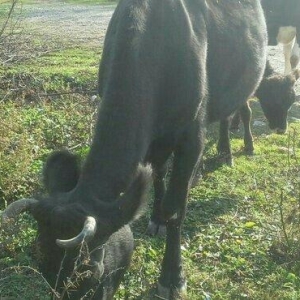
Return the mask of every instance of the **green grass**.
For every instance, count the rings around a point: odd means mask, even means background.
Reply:
[[[26,60],[13,66],[9,65],[0,71],[0,95],[17,99],[30,101],[37,100],[41,97],[43,98],[48,95],[78,92],[84,92],[91,95],[96,93],[98,68],[100,56],[99,49],[95,50],[91,49],[77,48],[71,49],[67,48],[60,51],[51,52],[46,55]]]
[[[188,211],[184,226],[182,247],[185,267],[189,285],[188,299],[296,299],[300,296],[298,292],[300,286],[299,269],[299,227],[297,219],[290,222],[292,216],[298,216],[299,194],[300,123],[291,123],[288,134],[280,136],[270,133],[267,128],[254,128],[256,155],[249,157],[242,154],[242,133],[233,136],[232,141],[235,164],[233,168],[218,165],[215,160],[216,126],[210,126],[204,160],[205,169],[202,182],[190,192]],[[56,99],[31,103],[10,101],[2,102],[0,107],[1,139],[0,179],[1,197],[8,203],[23,196],[29,196],[35,191],[41,190],[39,176],[42,164],[46,156],[52,149],[70,147],[81,153],[86,153],[91,136],[91,125],[96,106],[86,96],[70,95]],[[0,295],[26,299],[48,299],[49,289],[41,277],[31,269],[36,267],[35,252],[33,242],[36,231],[35,222],[25,214],[24,218],[14,226],[8,234],[3,233],[0,238],[1,250],[0,265],[4,271],[0,274]],[[131,267],[115,299],[151,299],[156,281],[159,275],[159,267],[163,253],[164,241],[158,238],[150,238],[144,234],[149,215],[149,211],[144,217],[133,225],[136,242],[136,248]],[[254,118],[262,118],[258,105],[254,103]],[[293,106],[291,115],[300,116],[299,106]],[[285,223],[284,232],[281,213]],[[31,266],[23,269],[19,266]],[[285,232],[289,240],[285,239]]]
[[[188,279],[188,300],[276,299],[300,299],[299,207],[300,203],[300,126],[300,105],[294,105],[289,113],[290,119],[289,132],[285,135],[275,135],[265,126],[253,128],[255,140],[255,156],[245,156],[243,150],[242,131],[231,136],[235,167],[220,165],[216,159],[217,124],[209,126],[203,162],[204,169],[202,181],[190,193],[187,214],[183,231],[182,247],[185,271]],[[101,49],[72,47],[68,46],[13,63],[0,70],[0,209],[15,200],[43,191],[40,181],[41,168],[46,157],[54,149],[69,148],[85,157],[92,137],[94,122],[98,103],[89,99],[96,87],[97,75]],[[24,214],[19,220],[1,232],[0,239],[0,298],[32,300],[50,299],[50,288],[36,269],[37,254],[35,249],[36,223],[29,215]],[[159,275],[164,246],[163,239],[146,237],[145,232],[151,209],[132,226],[136,241],[136,247],[131,266],[117,294],[115,299],[154,299],[154,287]],[[264,120],[259,104],[253,101],[253,120]],[[36,40],[34,46],[39,46],[42,41]]]

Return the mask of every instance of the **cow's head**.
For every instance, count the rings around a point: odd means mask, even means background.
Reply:
[[[119,246],[120,250],[113,249],[109,257],[115,253],[124,253],[123,257],[111,258],[114,267],[121,267],[117,264],[124,264],[130,259],[132,251],[132,234],[128,226],[123,226],[137,217],[146,204],[146,192],[150,182],[151,170],[148,166],[138,166],[136,173],[127,189],[116,199],[105,201],[95,198],[87,197],[86,191],[80,191],[80,199],[73,196],[76,190],[80,176],[80,168],[78,160],[75,156],[65,151],[60,151],[51,155],[46,162],[44,170],[44,184],[49,194],[47,198],[33,199],[24,199],[13,202],[2,214],[2,222],[6,222],[14,218],[20,213],[24,211],[30,212],[38,223],[38,236],[37,241],[40,267],[43,274],[52,286],[56,284],[63,288],[65,280],[73,274],[75,262],[78,263],[79,254],[89,249],[88,260],[81,264],[83,272],[88,271],[99,279],[104,271],[103,261],[104,257],[104,249],[107,243],[114,244],[112,248]],[[88,286],[83,289],[79,284],[82,296],[89,287],[92,280],[88,280]],[[57,276],[60,269],[60,276],[57,282]],[[109,271],[110,266],[104,266]],[[83,261],[81,256],[79,263]]]
[[[287,117],[288,111],[293,103],[299,99],[299,96],[296,96],[294,87],[297,80],[300,76],[300,70],[294,70],[291,74],[287,75],[279,75],[279,74],[268,76],[270,77],[264,77],[256,93],[256,94],[260,101],[261,106],[266,117],[269,123],[270,129],[275,130],[279,133],[284,133],[287,129]]]

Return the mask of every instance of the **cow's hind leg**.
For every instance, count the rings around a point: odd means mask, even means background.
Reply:
[[[291,60],[290,61],[292,54],[292,50],[294,46],[295,41],[295,37],[292,41],[292,42],[285,44],[283,44],[283,50],[284,54],[285,64],[284,74],[287,75],[291,73],[292,69]]]
[[[219,159],[223,162],[230,166],[234,165],[233,164],[233,160],[231,151],[229,129],[230,124],[230,120],[231,119],[227,118],[225,119],[220,121],[219,134],[219,138],[217,148]]]
[[[181,251],[181,230],[185,215],[187,199],[193,173],[197,168],[202,152],[202,145],[204,138],[199,132],[200,129],[199,124],[193,124],[194,128],[185,134],[175,148],[174,155],[173,167],[170,178],[168,188],[162,202],[162,213],[167,223],[167,227],[166,246],[163,260],[161,273],[158,285],[158,294],[163,299],[180,299],[186,293],[186,281],[183,270]]]

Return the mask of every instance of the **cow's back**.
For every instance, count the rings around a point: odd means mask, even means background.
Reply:
[[[100,94],[103,99],[102,107],[108,107],[126,110],[129,115],[139,111],[139,117],[143,120],[142,125],[147,132],[150,127],[155,136],[160,136],[171,131],[175,132],[193,120],[197,114],[201,103],[206,100],[207,91],[214,99],[212,103],[220,108],[213,114],[219,118],[221,110],[225,113],[233,110],[254,91],[262,75],[265,57],[266,35],[262,13],[259,7],[259,1],[247,0],[242,1],[232,0],[221,1],[189,0],[121,0],[111,22],[107,33],[99,78]],[[224,92],[233,88],[237,83],[240,88],[239,99],[223,99]],[[247,70],[249,77],[246,82],[239,82],[241,75]],[[233,101],[228,105],[223,101]]]

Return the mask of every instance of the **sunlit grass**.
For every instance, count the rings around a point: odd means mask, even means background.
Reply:
[[[189,281],[189,299],[278,299],[297,299],[300,282],[298,275],[300,265],[298,261],[299,225],[292,217],[299,215],[298,209],[300,188],[299,167],[300,147],[300,127],[298,123],[291,123],[288,134],[280,136],[273,134],[264,128],[255,128],[255,155],[249,157],[242,154],[242,131],[232,139],[235,167],[216,165],[214,158],[216,154],[215,145],[209,142],[216,139],[214,126],[210,127],[204,159],[205,168],[202,182],[191,191],[183,234],[182,248],[186,273]],[[2,198],[8,203],[20,197],[27,196],[40,189],[38,182],[42,163],[49,152],[53,149],[65,147],[72,148],[79,153],[85,153],[90,141],[93,121],[92,114],[95,110],[95,104],[91,103],[88,98],[70,98],[62,97],[53,101],[18,105],[10,101],[1,104],[0,114],[3,140],[1,144],[0,176]],[[164,243],[162,239],[145,236],[148,214],[132,226],[137,240],[132,265],[121,286],[116,299],[147,299],[153,297],[155,283],[159,275]],[[3,249],[0,261],[0,265],[6,268],[20,264],[36,267],[32,245],[36,225],[32,219],[25,218],[21,224],[13,227],[13,239],[4,234],[0,237]],[[42,284],[41,278],[29,270],[25,270],[5,269],[5,275],[9,280],[9,289],[14,291],[14,285],[22,283],[25,300],[33,296],[23,281],[23,276],[32,276],[36,285]],[[261,118],[259,107],[255,106],[254,118]],[[0,294],[9,295],[7,283]],[[42,285],[41,294],[47,290],[47,285]],[[299,112],[299,108],[295,105],[293,113]]]

